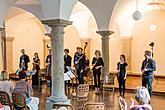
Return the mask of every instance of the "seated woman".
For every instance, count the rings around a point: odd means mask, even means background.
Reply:
[[[26,73],[23,71],[19,71],[19,78],[20,80],[16,82],[15,91],[16,92],[23,93],[23,95],[25,95],[27,106],[28,106],[30,110],[38,110],[39,98],[35,97],[30,97],[32,93],[32,88],[29,83],[25,80],[26,76]]]
[[[12,98],[12,93],[14,90],[13,84],[10,80],[9,82],[8,75],[8,73],[6,71],[2,71],[0,75],[0,91],[4,91],[8,93],[11,101],[13,100],[11,100]]]
[[[138,104],[136,105],[134,105],[134,101],[131,97],[131,101],[130,110],[152,110],[152,108],[150,104],[149,105],[150,101],[150,96],[148,91],[145,87],[141,86],[140,86],[136,88],[135,98]],[[120,97],[119,96],[119,101],[120,101],[124,108],[124,110],[127,110],[127,103],[124,98]]]

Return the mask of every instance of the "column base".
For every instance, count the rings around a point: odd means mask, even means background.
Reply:
[[[55,97],[51,96],[47,98],[46,105],[46,110],[52,110],[53,104],[70,104],[70,99],[69,99],[66,97],[61,97],[63,98],[59,97]]]

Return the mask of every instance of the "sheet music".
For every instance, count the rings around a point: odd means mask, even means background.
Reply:
[[[74,73],[73,69],[70,67],[66,66],[66,67],[68,70],[67,74],[71,77],[69,78],[75,78],[76,76]]]
[[[75,75],[70,71],[69,71],[65,74],[67,74],[71,77],[69,78],[75,78]]]
[[[37,70],[27,70],[26,74],[27,76],[34,75],[35,75],[35,74]]]
[[[71,79],[67,73],[64,73],[64,81],[66,81],[71,80]]]

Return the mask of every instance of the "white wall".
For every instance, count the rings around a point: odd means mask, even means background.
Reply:
[[[148,13],[146,13],[141,21],[136,24],[133,32],[132,43],[132,72],[136,73],[140,73],[140,69],[142,61],[144,58],[144,51],[146,50],[150,50],[149,43],[154,42],[155,42],[154,51],[154,58],[156,62],[157,68],[157,69],[156,73],[165,75],[165,71],[164,69],[165,65],[165,61],[164,54],[165,56],[165,51],[164,47],[165,47],[164,43],[165,39],[165,30],[164,32],[165,24],[165,12],[163,11],[156,11],[156,16],[155,21],[157,26],[157,30],[153,32],[149,29],[150,24],[152,24],[152,12]]]
[[[72,64],[73,62],[73,58],[74,54],[76,51],[76,47],[81,46],[80,37],[79,33],[75,27],[76,26],[71,25],[69,27],[68,25],[65,29],[64,40],[64,50],[65,48],[69,49],[70,53],[69,54],[71,55],[72,59]],[[72,65],[73,67],[73,64]]]
[[[6,22],[6,37],[14,37],[13,46],[13,71],[17,70],[18,68],[20,55],[20,51],[23,47],[24,48],[26,52],[29,56],[30,58],[29,69],[33,68],[32,67],[32,60],[34,53],[34,52],[38,52],[41,62],[41,69],[43,66],[43,40],[44,36],[43,25],[35,17],[28,13],[23,13],[25,14],[18,15],[14,17],[8,18]]]

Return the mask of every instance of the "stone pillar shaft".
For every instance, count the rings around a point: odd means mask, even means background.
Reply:
[[[13,43],[14,37],[3,37],[4,45],[4,69],[9,72],[13,72]]]
[[[71,22],[69,21],[58,19],[54,19],[56,20],[48,20],[42,21],[42,23],[47,25],[52,28],[51,35],[51,40],[52,56],[52,91],[51,96],[47,99],[50,101],[56,103],[63,102],[67,102],[68,100],[65,94],[64,85],[64,57],[63,59],[64,51],[64,27],[71,24]]]
[[[5,38],[5,28],[0,28],[0,69],[5,70],[4,62],[5,64],[4,59],[4,50],[3,43],[4,45],[3,38],[4,36]]]
[[[102,41],[102,56],[104,61],[104,65],[102,78],[105,78],[105,75],[109,74],[109,36],[115,32],[111,31],[107,30],[108,31],[97,31],[98,34],[100,34],[102,38],[101,37]]]

